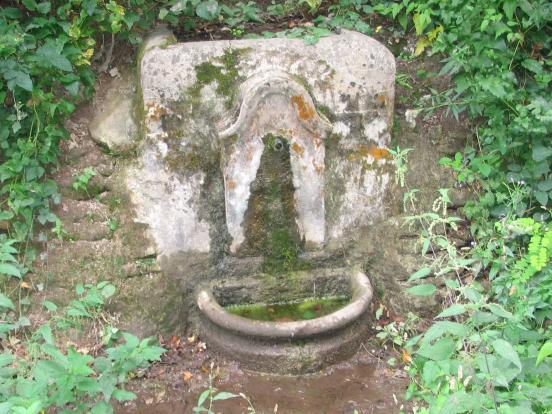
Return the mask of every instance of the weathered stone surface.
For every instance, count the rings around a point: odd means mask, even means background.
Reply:
[[[173,36],[165,30],[146,42],[140,57],[141,78],[136,99],[142,118],[136,150],[110,160],[117,164],[107,192],[100,197],[121,223],[110,239],[86,243],[79,241],[84,253],[66,253],[67,289],[85,274],[87,280],[103,280],[107,274],[121,290],[115,305],[125,323],[138,333],[172,333],[190,326],[197,327],[199,318],[194,318],[196,289],[211,282],[225,289],[224,296],[247,301],[254,285],[268,292],[260,301],[296,300],[295,271],[359,265],[370,278],[376,293],[394,312],[426,311],[436,300],[417,300],[404,292],[409,274],[424,263],[419,256],[418,229],[404,226],[403,189],[396,182],[387,147],[414,148],[408,155],[407,187],[418,189],[418,211],[431,210],[437,189],[451,186],[451,175],[437,164],[437,160],[462,146],[462,140],[437,122],[420,121],[415,130],[408,128],[399,109],[395,114],[398,121],[391,132],[394,63],[388,51],[376,42],[354,32],[322,39],[316,46],[305,46],[301,40],[279,39],[176,44]],[[263,244],[282,248],[275,257],[284,264],[276,271],[268,266]],[[322,271],[311,272],[318,288],[322,285]],[[75,173],[67,174],[66,186],[70,187]],[[266,279],[256,279],[259,274],[270,274]]]
[[[285,46],[269,46],[273,52],[257,52],[240,42],[221,42],[220,55],[207,54],[208,44],[172,45],[176,39],[166,31],[145,44],[143,53],[174,53],[182,47],[192,49],[192,55],[207,62],[186,65],[176,76],[187,78],[186,84],[172,85],[180,98],[160,99],[161,105],[144,107],[148,129],[140,130],[136,150],[113,157],[89,139],[86,128],[90,111],[83,107],[68,126],[72,139],[63,142],[65,163],[55,177],[65,196],[56,211],[70,240],[48,242],[50,248],[41,254],[35,277],[47,286],[46,298],[61,305],[73,299],[75,284],[108,280],[119,288],[109,307],[118,314],[118,325],[140,335],[171,335],[201,326],[195,305],[195,288],[212,283],[219,288],[216,299],[241,302],[293,301],[301,297],[299,281],[315,286],[318,293],[336,280],[325,276],[325,271],[358,264],[370,278],[377,296],[390,310],[403,315],[409,310],[430,317],[441,297],[417,298],[406,293],[408,275],[427,263],[420,255],[419,228],[404,225],[404,217],[413,213],[402,209],[404,188],[397,186],[385,147],[409,148],[406,179],[409,187],[419,189],[416,212],[430,211],[438,189],[452,187],[452,174],[436,162],[463,148],[466,134],[458,123],[437,118],[419,119],[415,130],[409,129],[400,106],[395,112],[392,144],[389,137],[390,117],[384,117],[388,107],[359,108],[356,102],[365,102],[366,87],[333,81],[347,71],[345,58],[329,58],[338,67],[332,78],[330,65],[312,62],[314,55],[334,52],[304,45],[301,41],[283,40]],[[281,222],[288,226],[294,237],[302,234],[312,243],[305,249],[293,239],[285,248],[301,248],[295,264],[279,273],[266,270],[266,258],[243,250],[270,232],[278,230]],[[75,194],[72,188],[73,179],[87,167],[93,167],[99,174],[90,181],[89,194]],[[94,106],[102,109],[105,88],[113,95],[121,92],[120,78],[99,86]],[[279,358],[268,369],[299,372],[304,366],[289,365],[290,358]],[[453,207],[461,207],[467,199],[463,188],[450,191]],[[323,165],[323,180],[319,180],[304,160],[308,158]],[[232,343],[238,357],[247,354],[246,340]],[[372,44],[359,35],[345,35],[351,44]],[[290,66],[264,71],[268,65],[276,65],[281,54]],[[255,170],[246,153],[250,144],[259,165]],[[251,213],[267,207],[271,215],[260,220]],[[154,69],[173,77],[165,60]],[[271,186],[280,179],[288,197],[280,189],[270,194]],[[312,352],[307,347],[302,355],[312,369]],[[269,93],[263,81],[274,80],[275,93]],[[288,221],[273,219],[277,206]],[[233,174],[242,185],[240,194],[231,182]],[[295,131],[281,131],[279,125],[292,124]],[[227,54],[225,45],[234,45],[235,56]],[[142,94],[137,86],[136,102],[142,102]],[[322,39],[328,49],[336,42]],[[342,97],[334,90],[349,88]],[[266,364],[266,357],[259,354],[259,364]],[[113,219],[117,223],[115,232],[109,229]],[[282,158],[286,163],[266,165]],[[253,199],[267,196],[264,204]],[[321,146],[313,145],[319,133]],[[285,166],[282,176],[273,172]],[[272,132],[272,137],[261,136],[267,130]],[[152,126],[161,125],[158,136]],[[327,353],[318,356],[332,362]],[[261,106],[269,110],[258,116]],[[313,115],[303,120],[299,113]],[[219,343],[226,344],[228,338],[221,337]],[[438,283],[431,278],[420,282]],[[292,97],[301,94],[303,101]]]
[[[269,136],[286,141],[289,148],[294,190],[295,221],[301,238],[308,248],[321,248],[330,240],[346,237],[354,227],[368,225],[382,217],[384,196],[389,182],[389,158],[386,148],[390,140],[394,94],[394,59],[388,50],[376,41],[358,33],[345,31],[340,35],[321,39],[316,45],[306,46],[301,40],[276,39],[225,41],[175,44],[167,46],[159,39],[146,48],[141,64],[141,82],[145,119],[145,138],[139,162],[128,174],[128,183],[139,221],[148,224],[161,254],[170,254],[181,251],[209,252],[217,245],[225,244],[224,249],[236,254],[246,239],[244,220],[251,206],[251,185],[256,178],[263,152],[277,149],[269,144]],[[222,180],[223,192],[216,200],[205,188],[218,180]],[[224,220],[214,219],[215,214],[207,207],[218,203],[224,204]]]
[[[99,143],[104,145],[111,150],[116,152],[127,151],[133,148],[136,144],[138,133],[137,123],[135,119],[134,110],[135,89],[132,83],[132,79],[126,77],[122,79],[117,79],[109,90],[101,104],[97,106],[97,110],[92,120],[89,125],[89,129],[92,139]]]
[[[323,297],[339,294],[351,296],[351,300],[346,306],[330,314],[309,320],[295,321],[267,321],[251,320],[231,314],[220,305],[221,297],[224,305],[230,295],[230,301],[243,299],[240,290],[247,291],[247,295],[255,297],[269,297],[268,301],[274,300],[274,292],[270,292],[273,288],[268,282],[252,284],[243,279],[234,286],[238,291],[229,292],[230,285],[225,283],[217,289],[222,296],[217,298],[210,288],[202,289],[198,295],[198,305],[202,321],[201,326],[201,333],[208,343],[251,369],[273,372],[298,374],[318,370],[326,365],[350,357],[356,350],[368,331],[369,318],[367,318],[366,311],[371,303],[373,291],[368,279],[359,269],[351,268],[339,269],[313,269],[309,271],[299,272],[295,275],[294,298],[311,297],[313,288]],[[257,275],[256,280],[270,278],[270,275]],[[267,303],[266,299],[260,303]]]

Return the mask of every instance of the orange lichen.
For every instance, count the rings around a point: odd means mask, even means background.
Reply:
[[[228,188],[231,189],[237,188],[236,187],[237,184],[236,184],[235,180],[229,179],[227,185],[228,183]]]
[[[313,159],[312,163],[316,172],[319,174],[321,174],[323,172],[324,168],[324,166],[320,164],[316,163]]]
[[[369,154],[377,160],[379,160],[383,158],[388,159],[391,157],[390,154],[388,150],[384,148],[380,148],[375,145],[371,144],[368,149],[368,154]]]
[[[386,99],[387,100],[385,95],[381,94],[376,96],[376,101],[382,105],[383,107],[386,103]]]
[[[368,145],[364,144],[360,145],[357,151],[349,155],[348,159],[352,161],[367,157],[368,155],[372,156],[375,160],[386,159],[390,159],[391,156],[388,150],[384,148],[381,148],[372,143]]]
[[[291,149],[300,156],[302,156],[304,153],[304,148],[300,145],[298,143],[294,143],[291,145]]]
[[[315,108],[307,103],[302,95],[295,95],[291,97],[291,102],[296,108],[298,112],[299,118],[303,120],[308,120],[314,117],[315,113]]]

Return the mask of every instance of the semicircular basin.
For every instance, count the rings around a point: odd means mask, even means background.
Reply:
[[[367,310],[371,302],[373,290],[368,277],[357,269],[348,269],[351,299],[347,305],[327,315],[308,320],[292,321],[262,321],[250,319],[233,314],[219,304],[211,289],[204,288],[198,291],[197,300],[202,322],[200,327],[207,343],[220,352],[236,359],[248,368],[281,373],[298,373],[311,371],[351,356],[356,350],[353,344],[360,341],[368,330],[365,324]]]

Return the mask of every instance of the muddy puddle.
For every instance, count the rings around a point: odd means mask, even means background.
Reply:
[[[238,370],[226,373],[215,385],[218,390],[247,395],[257,414],[281,413],[288,414],[353,414],[355,410],[359,414],[390,414],[399,412],[407,382],[404,377],[380,364],[360,362],[344,364],[330,368],[321,373],[298,377],[268,375]],[[195,392],[183,392],[177,401],[147,404],[143,401],[134,404],[130,407],[117,409],[117,414],[161,414],[192,413],[201,390]],[[212,412],[233,414],[254,412],[248,411],[249,403],[242,398],[238,397],[233,399],[213,402]]]

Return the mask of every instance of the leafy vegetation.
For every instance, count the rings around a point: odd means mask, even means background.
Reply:
[[[544,0],[404,0],[274,1],[264,11],[255,1],[177,0],[154,2],[143,0],[114,1],[77,0],[59,1],[12,0],[4,3],[0,11],[0,94],[1,204],[0,219],[8,228],[0,237],[0,320],[0,337],[25,332],[30,324],[18,299],[36,252],[30,247],[38,225],[49,226],[59,239],[65,233],[59,219],[51,211],[51,205],[60,202],[60,190],[48,174],[57,166],[60,141],[68,136],[62,124],[79,102],[92,96],[95,77],[92,61],[100,71],[108,67],[115,40],[139,44],[142,32],[161,20],[186,32],[201,22],[229,27],[233,36],[245,36],[248,25],[300,15],[313,23],[263,35],[297,37],[309,44],[342,27],[370,34],[378,33],[381,26],[371,27],[375,16],[384,16],[397,22],[397,31],[417,37],[415,50],[401,58],[413,59],[426,53],[436,54],[444,60],[440,75],[452,79],[449,90],[433,90],[429,101],[420,101],[418,111],[427,115],[443,109],[470,122],[475,137],[464,152],[441,160],[441,164],[454,170],[459,185],[470,187],[477,197],[462,210],[470,223],[473,246],[458,250],[449,237],[464,217],[450,215],[448,189],[441,189],[431,212],[418,211],[415,190],[407,187],[407,150],[393,151],[399,167],[398,182],[407,188],[404,203],[409,222],[421,226],[421,252],[432,263],[411,275],[411,294],[432,295],[443,288],[448,305],[425,333],[416,336],[414,328],[403,325],[388,326],[378,335],[398,348],[412,378],[407,397],[417,400],[417,413],[458,412],[547,413],[552,405],[552,298],[552,236],[550,203],[552,198],[552,104],[550,98],[552,24],[552,5]],[[67,412],[110,412],[109,400],[133,398],[122,386],[131,372],[158,358],[162,350],[125,333],[119,346],[105,342],[101,356],[95,357],[71,348],[64,350],[57,348],[54,333],[95,317],[114,290],[110,284],[78,286],[78,297],[61,314],[50,301],[44,304],[54,317],[37,329],[28,342],[29,355],[22,359],[5,351],[0,356],[0,412],[37,413],[54,406]],[[86,192],[94,170],[85,170],[74,180],[73,189]],[[206,413],[218,395],[212,386],[196,407]],[[409,76],[401,75],[397,82],[413,87]]]
[[[405,31],[414,30],[418,38],[415,55],[423,53],[429,47],[432,53],[440,53],[444,64],[440,74],[452,77],[453,88],[442,91],[433,91],[430,105],[418,109],[430,114],[438,108],[445,108],[457,118],[464,114],[472,120],[476,145],[440,162],[455,171],[459,184],[469,186],[478,196],[464,208],[474,241],[471,248],[459,250],[453,243],[450,236],[462,218],[449,216],[447,207],[450,202],[447,189],[442,189],[431,212],[416,211],[415,188],[405,193],[405,210],[414,213],[406,220],[421,225],[422,254],[431,258],[431,264],[411,275],[410,281],[421,281],[409,290],[414,295],[431,295],[438,290],[435,283],[423,282],[426,277],[444,277],[445,295],[450,305],[439,314],[430,329],[404,343],[404,351],[413,355],[407,362],[412,379],[407,395],[424,402],[417,412],[426,413],[448,412],[545,413],[552,407],[550,346],[552,307],[550,292],[551,271],[549,184],[550,179],[552,108],[549,97],[552,61],[550,39],[552,8],[547,1],[459,1],[443,2],[406,0],[401,2],[381,2],[371,9],[397,19]]]
[[[15,355],[6,347],[0,357],[0,413],[35,414],[43,412],[50,407],[56,407],[58,413],[87,413],[104,414],[113,413],[110,400],[125,401],[136,398],[133,393],[124,389],[124,385],[134,371],[146,368],[151,361],[158,361],[164,349],[154,345],[151,337],[141,341],[131,334],[119,332],[111,326],[105,326],[103,340],[93,357],[88,349],[75,349],[74,345],[63,349],[59,346],[63,333],[69,328],[79,328],[84,324],[105,319],[100,319],[103,305],[115,292],[115,287],[107,282],[101,282],[97,285],[77,285],[76,291],[78,298],[72,301],[68,307],[61,312],[53,302],[44,302],[44,306],[50,314],[48,321],[36,328],[26,345],[26,355]],[[0,308],[13,309],[13,303],[5,297],[0,296]]]

